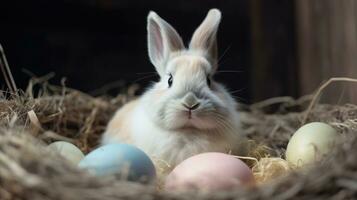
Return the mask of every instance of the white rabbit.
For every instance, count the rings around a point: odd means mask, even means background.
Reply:
[[[148,16],[147,28],[148,32],[148,50],[150,59],[160,76],[160,81],[156,83],[138,99],[128,103],[119,109],[108,125],[102,139],[102,144],[120,142],[132,144],[140,148],[149,155],[165,161],[173,166],[193,155],[205,152],[227,152],[232,151],[239,154],[244,152],[239,150],[245,145],[246,139],[241,133],[239,123],[239,114],[236,110],[236,103],[223,86],[212,79],[218,65],[216,33],[221,19],[221,12],[217,9],[211,9],[202,23],[194,33],[188,49],[185,48],[181,38],[172,26],[162,19],[156,13],[151,11]]]

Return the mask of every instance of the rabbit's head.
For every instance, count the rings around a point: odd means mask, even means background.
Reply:
[[[213,80],[213,76],[218,66],[216,33],[221,19],[221,12],[217,9],[211,9],[204,20],[194,33],[188,48],[185,48],[181,38],[173,27],[161,18],[154,12],[150,12],[148,16],[148,48],[150,60],[155,67],[160,77],[160,81],[153,86],[147,93],[148,103],[147,107],[155,122],[163,128],[172,130],[177,129],[193,129],[208,130],[228,128],[232,128],[230,123],[235,115],[235,111],[236,103],[223,86]]]

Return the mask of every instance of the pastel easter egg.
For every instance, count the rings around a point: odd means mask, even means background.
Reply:
[[[156,173],[153,163],[147,155],[141,150],[131,145],[125,144],[120,144],[116,143],[102,146],[88,154],[79,164],[80,168],[88,169],[92,173],[99,176],[103,176],[116,174],[120,174],[120,176],[127,180],[132,181],[149,182],[155,179]]]
[[[80,149],[71,143],[63,141],[56,141],[58,142],[51,143],[51,144],[47,146],[47,148],[57,152],[65,158],[72,163],[76,165],[84,158],[84,155]]]
[[[334,143],[338,136],[336,130],[329,125],[324,123],[318,122],[314,122],[305,125],[298,129],[291,138],[288,144],[286,152],[286,160],[297,167],[313,163],[319,161],[330,152],[334,147]]]
[[[210,152],[212,153],[205,153],[193,156],[185,160],[177,166],[174,169],[168,176],[165,183],[165,190],[187,190],[196,189],[212,191],[223,190],[227,190],[242,186],[248,186],[254,184],[254,178],[251,170],[245,163],[231,155],[220,153]]]

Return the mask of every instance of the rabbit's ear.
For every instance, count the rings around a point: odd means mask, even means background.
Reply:
[[[202,23],[196,30],[193,35],[189,46],[191,50],[197,50],[202,51],[206,54],[207,58],[211,63],[215,70],[218,64],[218,56],[217,41],[216,37],[221,18],[221,12],[217,9],[211,9]]]
[[[170,54],[170,53],[184,49],[184,46],[181,38],[173,27],[159,16],[155,12],[151,11],[148,16],[147,28],[148,34],[148,50],[150,59],[152,63],[155,67],[159,74],[159,75],[163,75],[165,72],[165,66]]]

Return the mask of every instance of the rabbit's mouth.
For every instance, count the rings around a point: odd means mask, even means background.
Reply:
[[[200,113],[195,111],[190,110],[186,110],[180,113],[182,114],[177,118],[177,122],[181,121],[180,122],[181,126],[176,127],[179,129],[183,129],[188,130],[186,129],[204,130],[215,129],[217,128],[215,124],[210,119],[200,115]]]
[[[158,123],[162,126],[170,130],[195,129],[195,130],[208,131],[220,129],[222,124],[225,124],[221,121],[226,121],[225,116],[222,110],[217,107],[212,106],[212,104],[203,103],[199,104],[192,105],[189,107],[186,105],[182,105],[181,102],[178,104],[172,103],[168,104],[168,106],[163,108],[161,112],[159,112],[159,120],[164,123]]]
[[[194,113],[193,114],[192,110],[186,110],[188,111],[184,111],[184,115],[186,115],[187,119],[190,121],[192,121]]]
[[[191,120],[187,120],[182,126],[176,128],[178,129],[175,130],[182,132],[193,132],[191,131],[198,132],[196,131],[203,132],[210,132],[219,129],[218,127],[211,123],[211,124],[200,122],[198,120],[190,119]]]

